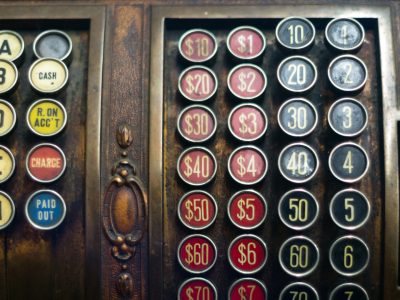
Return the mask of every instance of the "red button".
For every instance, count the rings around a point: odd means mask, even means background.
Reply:
[[[234,29],[229,35],[227,45],[229,50],[231,54],[240,59],[253,59],[261,55],[265,49],[266,43],[264,35],[257,29],[253,27],[247,26],[243,26]]]
[[[212,58],[215,54],[217,50],[217,44],[216,39],[213,34],[208,31],[199,29],[195,29],[186,32],[181,38],[179,42],[179,50],[181,55],[187,60],[191,62],[198,63],[204,62]]]
[[[179,133],[187,140],[191,142],[203,142],[207,140],[212,137],[216,130],[217,124],[216,118],[214,114],[210,109],[205,106],[201,105],[192,105],[183,110],[180,114],[178,118],[178,123],[177,125]]]
[[[259,300],[267,299],[267,291],[265,285],[260,281],[256,279],[252,278],[243,278],[238,280],[233,283],[229,290],[229,300]]]
[[[267,258],[267,249],[265,243],[258,237],[254,235],[242,235],[234,239],[230,245],[228,251],[229,261],[232,267],[237,271],[243,274],[252,274],[257,272],[263,268],[266,262]]]
[[[190,235],[183,240],[180,244],[178,248],[178,260],[181,266],[188,272],[197,274],[202,273],[207,271],[213,267],[216,261],[217,257],[217,249],[215,245],[211,239],[206,236],[202,235]]]
[[[211,181],[214,177],[216,173],[217,169],[217,162],[214,155],[206,148],[202,147],[193,147],[186,150],[182,153],[178,159],[177,167],[180,178],[185,182],[189,184],[194,186],[198,186],[203,185]]]
[[[232,178],[239,183],[244,185],[248,185],[255,184],[261,181],[265,176],[267,172],[268,166],[267,158],[262,151],[258,148],[254,146],[243,146],[238,148],[230,155],[228,163],[228,170]]]
[[[196,277],[187,280],[183,282],[178,292],[178,300],[193,300],[197,299],[202,300],[217,300],[217,291],[214,285],[208,280],[200,277]]]
[[[240,191],[232,196],[228,204],[228,215],[233,224],[242,229],[253,229],[261,225],[264,221],[266,217],[267,213],[267,204],[263,196],[257,192],[253,190],[244,190]]]
[[[194,66],[186,69],[182,72],[178,80],[179,81],[178,86],[180,93],[187,99],[191,101],[199,102],[204,101],[212,97],[215,93],[217,89],[217,77],[211,69],[201,66]]]
[[[240,99],[245,100],[251,100],[256,98],[264,92],[267,85],[267,78],[263,70],[259,67],[255,65],[251,64],[242,64],[237,66],[231,70],[228,76],[228,87],[232,94]]]
[[[62,150],[57,146],[53,144],[43,143],[45,144],[40,144],[31,149],[27,156],[26,165],[28,173],[32,179],[39,182],[46,183],[52,182],[56,180],[61,177],[65,170],[66,166],[66,159],[64,154]]]
[[[263,136],[267,129],[268,122],[267,117],[262,108],[254,104],[246,103],[235,107],[231,112],[228,119],[228,125],[230,130],[234,137],[240,140],[245,141],[253,141],[258,139]]]
[[[182,223],[187,227],[191,229],[196,230],[204,229],[208,227],[215,221],[217,214],[217,204],[214,198],[208,193],[204,191],[197,190],[189,192],[182,196],[178,205],[178,216]]]

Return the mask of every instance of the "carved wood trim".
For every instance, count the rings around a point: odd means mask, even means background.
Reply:
[[[134,264],[134,261],[130,262],[128,261],[135,256],[137,247],[139,247],[147,229],[147,196],[144,191],[144,187],[140,179],[138,178],[135,165],[128,157],[128,151],[122,150],[120,160],[113,165],[112,172],[112,176],[106,190],[105,197],[103,204],[103,225],[104,233],[110,242],[111,246],[111,254],[120,264],[121,270],[115,281],[115,286],[120,296],[124,299],[132,297],[134,289],[134,282],[132,274],[128,270],[128,264]],[[130,146],[133,140],[132,131],[128,125],[122,125],[117,128],[116,138],[119,145],[123,150]],[[131,265],[129,269],[136,268]],[[136,267],[140,270],[140,265]]]

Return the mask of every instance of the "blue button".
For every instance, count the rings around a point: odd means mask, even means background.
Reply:
[[[30,196],[26,204],[25,208],[25,212],[28,219],[32,226],[38,229],[45,230],[49,230],[58,227],[63,221],[65,217],[66,213],[66,207],[65,203],[63,199],[59,194],[54,191],[50,190],[39,190]]]

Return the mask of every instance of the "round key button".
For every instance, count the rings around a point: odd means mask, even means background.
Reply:
[[[311,45],[315,38],[315,28],[313,24],[308,20],[304,18],[298,17],[290,17],[284,19],[280,21],[276,29],[276,37],[279,44],[285,48],[291,50],[297,50],[304,49]]]
[[[298,300],[302,299],[311,300],[319,300],[319,297],[317,291],[310,285],[306,283],[300,282],[295,282],[285,287],[280,294],[279,299],[280,300]]]
[[[197,274],[203,273],[211,269],[214,265],[217,259],[217,249],[214,243],[211,239],[204,235],[196,234],[185,237],[181,242],[178,247],[178,259],[179,263],[183,269],[190,273]]]
[[[282,268],[289,274],[296,277],[302,277],[311,274],[316,268],[319,262],[320,257],[318,248],[312,240],[306,237],[302,236],[298,236],[287,239],[282,245],[279,252],[279,260]]]
[[[334,270],[340,274],[346,276],[354,276],[361,273],[367,266],[369,262],[370,256],[369,249],[363,240],[355,236],[345,236],[336,240],[332,245],[329,252],[329,256],[330,262]]]
[[[6,30],[1,30],[0,33],[0,59],[8,60],[9,61],[13,62],[18,61],[21,57],[24,51],[24,41],[21,35],[14,31]]]
[[[213,153],[206,148],[202,147],[193,147],[188,149],[187,149],[182,153],[178,159],[177,166],[178,173],[181,179],[185,182],[190,185],[197,186],[203,185],[209,183],[215,176],[217,169],[217,162],[215,157]]]
[[[12,62],[2,59],[0,59],[0,94],[4,94],[12,91],[16,85],[18,80],[18,71],[16,67]]]
[[[329,158],[329,167],[333,175],[339,180],[344,182],[351,183],[358,181],[365,175],[368,169],[369,165],[369,160],[367,155],[364,149],[360,146],[354,143],[350,142],[346,142],[338,145],[331,151]]]
[[[317,124],[318,120],[318,114],[316,109],[314,105],[309,101],[303,98],[295,98],[289,100],[282,104],[278,112],[278,122],[281,129],[287,134],[291,136],[298,137],[303,137],[311,133],[315,128]]]
[[[194,29],[186,32],[182,35],[179,41],[179,51],[182,57],[188,61],[194,63],[202,63],[208,61],[216,55],[217,49],[217,41],[214,35],[210,32],[206,30],[200,29]]]
[[[253,274],[261,270],[265,266],[267,259],[268,253],[266,244],[257,236],[250,234],[244,234],[246,235],[241,235],[235,238],[231,243],[228,250],[228,257],[231,267],[241,274]]]
[[[178,82],[178,87],[181,94],[188,100],[196,102],[200,102],[205,101],[211,98],[216,92],[218,85],[217,77],[214,72],[210,69],[203,66],[193,66],[184,70],[179,77]]]
[[[230,156],[228,162],[228,169],[229,173],[234,180],[239,183],[245,185],[250,185],[255,184],[261,181],[265,176],[267,172],[268,168],[268,162],[266,157],[262,151],[258,148],[254,146],[242,146],[233,151]]]
[[[228,120],[228,125],[229,129],[233,136],[239,140],[247,142],[256,140],[262,137],[265,133],[267,129],[268,125],[268,120],[266,115],[263,109],[259,106],[254,104],[248,103],[244,103],[233,108],[229,115]]]
[[[262,32],[255,27],[247,26],[243,26],[233,29],[229,34],[227,40],[227,47],[230,53],[235,57],[239,59],[248,60],[254,59],[262,55],[266,47],[266,41],[264,36]]]
[[[178,118],[177,125],[178,130],[181,136],[185,139],[190,142],[197,143],[203,142],[208,140],[215,134],[217,127],[217,120],[215,115],[212,110],[205,106],[201,105],[193,105],[184,109],[180,114]]]
[[[66,215],[66,207],[64,199],[60,195],[54,191],[50,190],[39,190],[30,196],[30,197],[26,203],[25,209],[25,213],[28,220],[31,225],[36,228],[42,230],[48,230],[53,229],[59,226],[63,221]]]
[[[2,183],[6,181],[11,177],[14,172],[15,168],[15,161],[14,157],[12,153],[7,147],[0,145],[0,183]]]
[[[2,100],[0,100],[0,137],[6,135],[11,132],[14,127],[15,126],[17,117],[16,118],[16,113],[14,108],[11,104],[6,101]]]
[[[28,73],[30,82],[32,87],[37,91],[41,93],[48,94],[59,92],[67,83],[68,79],[68,70],[65,64],[60,60],[52,58],[43,58],[34,62],[30,68]]]
[[[33,45],[33,49],[34,53],[37,58],[53,58],[58,59],[62,61],[68,60],[72,52],[72,41],[68,34],[62,31],[58,30],[47,30],[38,35],[34,41]]]
[[[319,166],[319,161],[317,155],[313,149],[306,144],[302,143],[294,143],[285,147],[281,152],[278,159],[278,166],[281,173],[283,177],[292,182],[297,183],[303,183],[308,181],[312,179],[316,173]]]
[[[336,18],[329,22],[326,28],[325,32],[325,36],[328,43],[335,49],[342,51],[350,51],[355,50],[362,46],[365,36],[364,28],[359,22],[354,19],[348,18]]]
[[[267,83],[267,78],[264,71],[259,67],[253,64],[241,64],[232,69],[229,73],[227,79],[229,91],[236,97],[242,100],[252,100],[262,95],[266,89]]]
[[[296,189],[289,191],[282,196],[279,202],[278,209],[279,216],[282,222],[288,227],[295,230],[303,230],[313,225],[317,218],[319,213],[319,205],[317,201],[313,195],[309,192],[303,189]]]
[[[367,293],[364,288],[357,284],[351,283],[345,283],[336,287],[331,293],[329,297],[329,300],[347,300],[351,299],[362,300],[369,300],[369,297]]]
[[[10,196],[6,193],[2,191],[0,191],[0,230],[4,229],[10,225],[14,218],[15,214],[15,206],[13,201]]]
[[[28,126],[32,132],[40,136],[47,137],[56,135],[61,132],[64,128],[67,122],[67,113],[63,105],[59,102],[55,100],[51,99],[40,99],[32,104],[28,109],[26,119]]]
[[[311,89],[316,83],[318,74],[317,69],[313,62],[307,58],[303,56],[292,56],[283,60],[279,65],[277,71],[277,75],[279,83],[287,90],[291,92],[300,93],[305,92]]]
[[[32,179],[38,182],[44,183],[48,183],[53,182],[60,178],[63,174],[66,168],[66,159],[64,154],[62,150],[57,146],[53,144],[45,143],[37,145],[30,150],[27,156],[26,163],[26,168],[29,175]]]
[[[330,206],[330,214],[334,222],[340,227],[349,230],[353,230],[358,228],[364,225],[368,218],[370,214],[370,204],[366,197],[360,192],[356,190],[352,189],[345,189],[335,194],[331,201]]]
[[[253,190],[243,190],[234,194],[230,199],[228,205],[228,216],[232,223],[236,226],[241,229],[248,230],[254,229],[260,226],[265,221],[267,214],[267,203],[263,196],[259,193]]]
[[[198,299],[217,300],[218,296],[217,295],[217,290],[214,284],[210,281],[206,279],[198,277],[194,277],[187,280],[183,282],[179,288],[178,293],[178,300],[191,300]]]
[[[331,83],[334,87],[341,91],[348,92],[352,92],[357,91],[363,88],[367,80],[368,76],[368,71],[366,66],[362,60],[353,55],[343,55],[334,59],[330,64],[328,68],[328,76]]]
[[[201,230],[207,228],[213,224],[217,216],[218,208],[216,201],[213,196],[208,193],[204,191],[199,190],[195,190],[189,192],[182,196],[179,202],[178,207],[178,216],[183,225],[193,230]]]
[[[333,104],[329,110],[328,115],[328,120],[329,124],[333,131],[342,136],[349,137],[357,136],[366,128],[368,120],[368,115],[367,111],[363,105],[358,101],[354,99],[350,98],[343,98],[338,100]]]
[[[257,300],[255,299],[263,300],[267,300],[267,290],[263,282],[257,279],[253,278],[242,278],[237,280],[230,286],[228,294],[228,300],[241,300],[248,299]]]

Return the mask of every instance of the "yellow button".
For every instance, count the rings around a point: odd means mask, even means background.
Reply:
[[[4,59],[12,62],[18,59],[22,54],[24,50],[24,42],[22,37],[17,33],[13,31],[3,30],[1,31],[0,32],[0,59]]]
[[[4,146],[0,146],[0,183],[4,182],[10,178],[13,173],[15,169],[15,160],[10,150]]]
[[[3,229],[7,227],[12,221],[14,217],[15,213],[15,207],[13,202],[10,196],[4,192],[0,191],[0,229]]]
[[[65,109],[61,103],[55,100],[49,99],[42,99],[33,103],[28,110],[27,117],[27,121],[28,125],[32,132],[38,135],[43,136],[51,136],[55,135],[61,131],[65,127],[67,120],[67,114]]]
[[[16,121],[16,113],[12,105],[7,102],[3,100],[0,100],[0,136],[3,136],[7,134],[12,130],[15,125]]]
[[[38,60],[34,62],[29,71],[29,76],[30,82],[33,88],[38,91],[44,93],[54,93],[60,91],[64,87],[67,82],[68,78],[68,70],[65,64],[61,61],[57,59],[51,58],[44,58]]]
[[[13,63],[3,59],[0,59],[0,94],[2,94],[10,91],[15,85],[17,81],[18,77],[18,72],[16,67]]]

